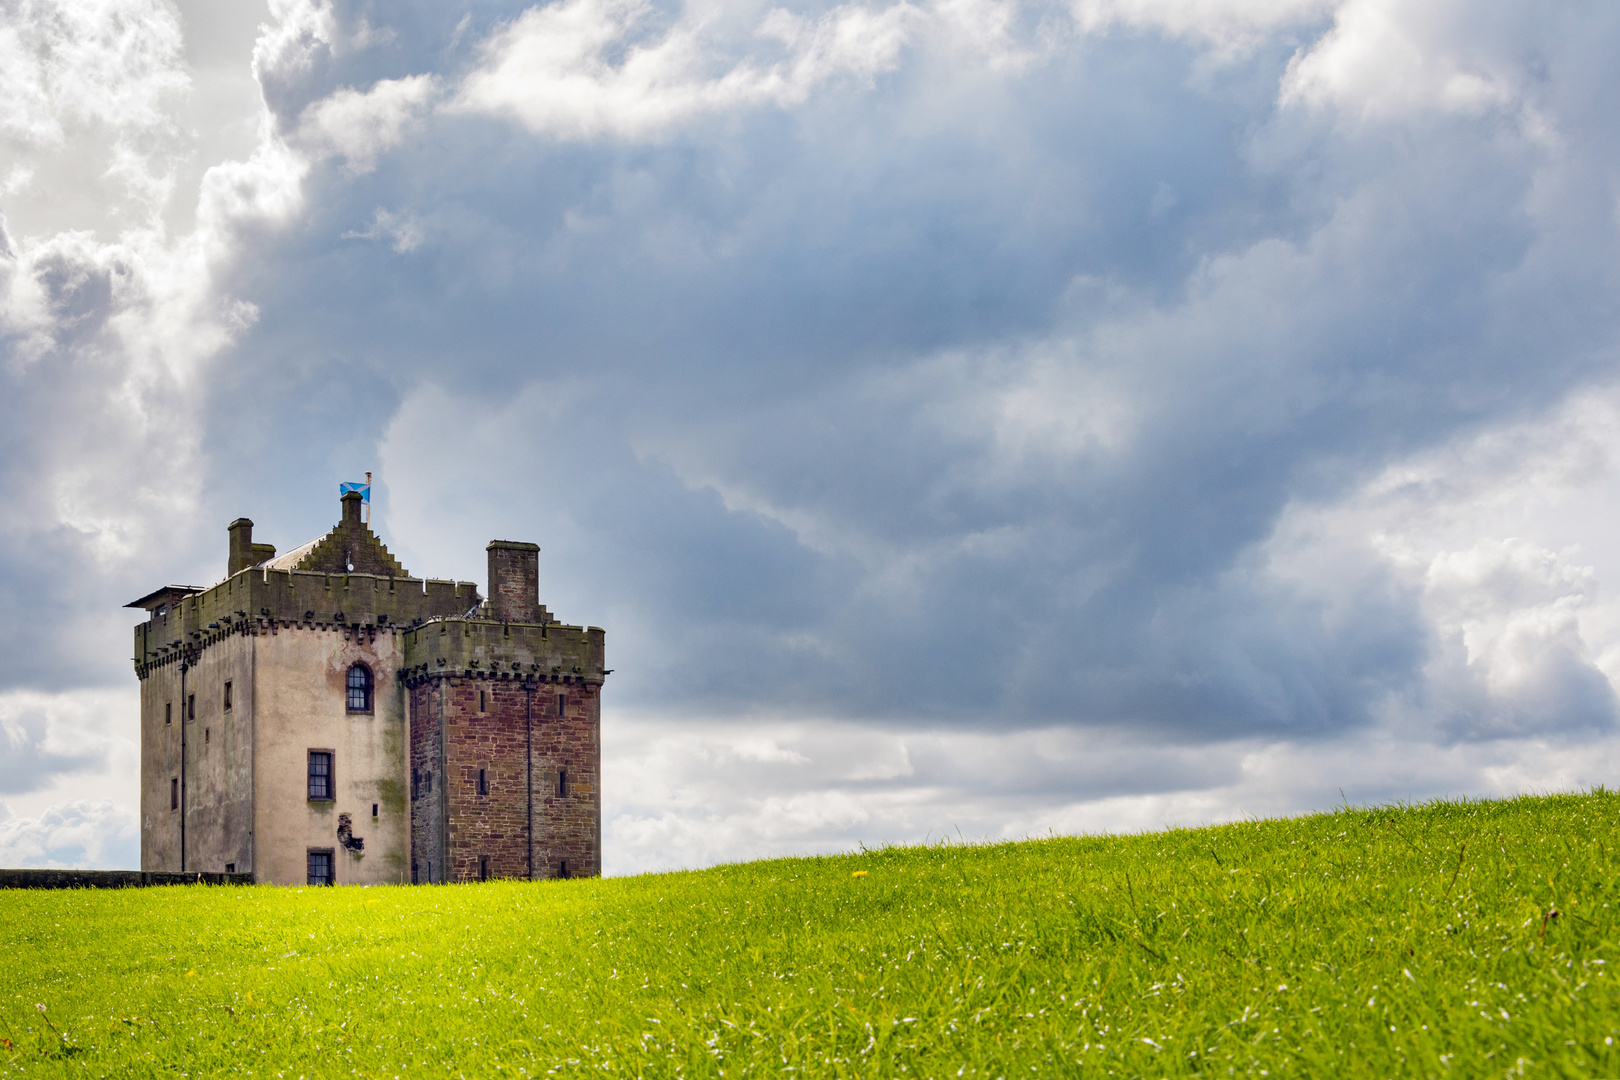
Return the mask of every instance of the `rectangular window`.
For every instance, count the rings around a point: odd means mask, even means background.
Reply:
[[[172,702],[165,702],[165,726],[172,726]]]
[[[566,879],[569,877],[567,861],[562,859],[559,863],[559,870],[558,877],[562,879]]]
[[[232,682],[228,681],[224,683],[223,702],[223,709],[229,712],[232,708]]]
[[[557,696],[557,714],[559,718],[564,716],[566,708],[566,694],[559,692]]]
[[[311,886],[334,886],[333,849],[316,850],[311,848],[307,855],[307,884]]]
[[[236,871],[236,863],[227,863],[225,867],[225,872],[228,874],[234,874]]]
[[[479,769],[478,776],[477,789],[479,795],[488,795],[486,769]]]
[[[486,693],[484,690],[480,690],[479,695],[479,712],[486,712]]]
[[[332,753],[328,751],[313,751],[308,752],[308,799],[313,801],[318,800],[329,800],[333,798]]]
[[[205,728],[205,744],[211,743],[211,728]]]
[[[195,720],[195,694],[188,695],[187,706],[187,713],[186,720]]]
[[[171,810],[176,812],[179,808],[179,785],[178,778],[171,778]]]
[[[568,783],[566,770],[559,770],[558,774],[557,793],[559,797],[565,797],[568,793]]]
[[[372,815],[373,819],[377,819],[379,815],[378,814],[378,804],[374,803],[372,806]]]
[[[487,881],[489,876],[488,867],[488,861],[487,857],[480,857],[479,878],[482,881]]]

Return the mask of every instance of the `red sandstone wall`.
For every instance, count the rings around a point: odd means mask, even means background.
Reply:
[[[574,685],[548,685],[542,688],[546,705],[545,719],[536,726],[535,738],[536,814],[536,876],[559,877],[561,863],[566,860],[569,876],[597,876],[601,873],[600,734],[600,688]],[[557,771],[567,770],[569,794],[559,797],[557,792]],[[566,709],[560,718],[556,705],[558,693],[565,695]]]
[[[426,860],[434,861],[433,881],[474,881],[487,871],[488,877],[559,877],[566,862],[568,877],[600,875],[600,698],[597,688],[571,684],[536,684],[452,676],[433,680],[413,688],[412,769],[435,771],[433,795],[421,792],[413,804],[413,857],[418,863],[420,880],[426,882]],[[558,793],[560,772],[567,772],[567,793]],[[485,789],[481,794],[478,777],[482,769]],[[559,694],[566,705],[559,716]]]

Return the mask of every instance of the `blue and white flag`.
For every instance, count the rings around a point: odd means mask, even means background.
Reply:
[[[369,482],[340,482],[340,497],[352,491],[359,492],[362,496],[362,502],[369,503],[370,496],[370,486]]]

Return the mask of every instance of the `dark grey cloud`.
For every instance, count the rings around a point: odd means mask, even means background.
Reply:
[[[262,318],[219,371],[208,451],[223,472],[248,471],[267,441],[283,474],[254,484],[284,506],[302,496],[285,475],[326,475],[388,430],[389,488],[461,489],[548,546],[548,566],[591,583],[569,601],[614,612],[628,701],[724,715],[762,706],[910,723],[1131,725],[1201,740],[1257,732],[1317,737],[1370,723],[1393,697],[1420,695],[1438,643],[1412,587],[1367,566],[1352,606],[1329,619],[1309,588],[1271,581],[1253,556],[1292,501],[1334,498],[1394,461],[1479,427],[1542,410],[1612,368],[1613,209],[1594,196],[1613,175],[1610,138],[1555,141],[1542,128],[1593,122],[1594,83],[1613,84],[1567,27],[1530,31],[1510,17],[1519,53],[1486,36],[1512,98],[1455,110],[1431,100],[1358,117],[1357,104],[1279,102],[1299,52],[1323,45],[1328,23],[1291,25],[1243,55],[1213,64],[1203,43],[1145,32],[1073,41],[995,79],[951,69],[919,44],[874,80],[829,83],[801,105],[699,117],[648,140],[554,139],[500,117],[428,112],[415,133],[358,179],[336,158],[315,167],[306,215],[259,247],[231,287],[259,304]],[[396,33],[385,49],[322,53],[270,96],[288,130],[322,93],[430,69],[462,78],[480,53],[444,61],[446,12],[396,19],[357,9],[338,16],[351,33],[361,16]],[[1606,726],[1614,710],[1591,663],[1574,656],[1531,711]],[[1113,446],[1036,431],[1023,453],[1008,448],[1022,420],[997,399],[1034,393],[1047,429],[1100,423],[1090,382],[1125,416]],[[396,410],[427,385],[447,388],[434,414]],[[1062,11],[1025,9],[1022,45]],[[1606,14],[1590,8],[1576,37],[1612,34]],[[673,8],[649,17],[644,43],[680,18]]]

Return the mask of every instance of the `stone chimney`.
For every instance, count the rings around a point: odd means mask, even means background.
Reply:
[[[228,525],[229,543],[228,566],[227,577],[274,558],[276,551],[274,545],[254,543],[252,539],[253,522],[249,519],[239,518]]]
[[[229,546],[227,578],[254,565],[252,536],[253,522],[246,518],[239,518],[228,525]]]
[[[487,544],[488,564],[488,590],[492,616],[495,620],[532,623],[542,621],[542,610],[538,601],[538,544],[495,540]]]
[[[363,525],[362,512],[363,495],[357,491],[348,491],[343,493],[341,497],[342,513],[342,524],[347,529],[358,529]]]

